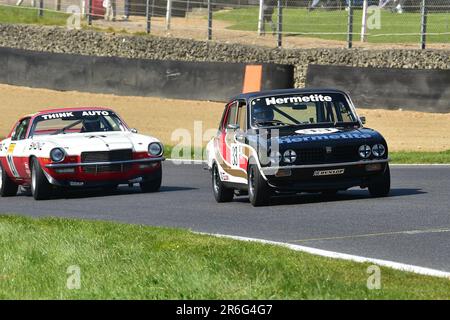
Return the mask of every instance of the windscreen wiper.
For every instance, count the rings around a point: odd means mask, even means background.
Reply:
[[[259,126],[270,125],[281,125],[283,126],[290,125],[279,120],[270,120],[258,121],[257,119],[254,123]]]

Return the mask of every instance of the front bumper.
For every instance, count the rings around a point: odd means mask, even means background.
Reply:
[[[80,187],[90,187],[120,184],[137,183],[143,180],[152,178],[161,172],[161,162],[165,160],[164,156],[156,158],[149,158],[107,162],[65,163],[53,163],[44,165],[44,173],[51,184],[59,186]],[[104,168],[111,168],[114,167],[114,170],[110,171]]]
[[[388,165],[389,159],[382,159],[378,160],[372,160],[353,162],[309,165],[270,167],[263,168],[262,171],[266,178],[269,185],[276,190],[281,192],[285,191],[310,192],[314,192],[333,189],[338,190],[345,190],[352,187],[359,186],[363,188],[368,186],[372,179],[376,178],[384,173]]]

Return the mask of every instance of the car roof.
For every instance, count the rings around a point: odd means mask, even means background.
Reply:
[[[320,88],[305,88],[301,89],[295,88],[285,89],[270,90],[254,92],[240,94],[234,97],[232,100],[243,99],[247,100],[259,97],[275,95],[292,94],[296,94],[321,93],[325,92],[330,93],[337,93],[346,94],[344,91],[336,89]]]
[[[97,110],[112,111],[112,109],[105,107],[77,107],[73,108],[58,108],[48,109],[42,110],[34,114],[33,116],[36,116],[44,114],[60,112],[82,111]]]

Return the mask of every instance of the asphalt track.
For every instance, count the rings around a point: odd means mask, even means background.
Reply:
[[[152,194],[141,194],[137,188],[122,187],[116,192],[105,195],[100,190],[77,191],[59,195],[53,200],[36,202],[30,195],[22,194],[16,197],[0,199],[1,213],[20,214],[37,217],[50,216],[71,217],[119,221],[128,223],[187,228],[196,231],[248,237],[283,242],[371,258],[387,260],[450,272],[450,166],[392,166],[392,196],[385,198],[370,198],[367,191],[355,188],[331,198],[313,194],[275,198],[269,207],[253,208],[245,197],[236,198],[232,203],[218,204],[214,201],[211,191],[209,171],[203,170],[203,164],[190,164],[176,165],[167,161],[164,165],[163,186],[160,192]]]

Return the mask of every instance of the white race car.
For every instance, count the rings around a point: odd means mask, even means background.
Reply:
[[[56,187],[102,187],[108,190],[113,190],[120,184],[130,184],[139,183],[143,192],[152,192],[160,190],[162,176],[163,146],[156,138],[138,134],[135,129],[130,129],[120,117],[110,109],[102,108],[75,108],[47,110],[23,117],[18,121],[6,139],[0,142],[0,195],[3,197],[16,195],[19,185],[30,188],[33,196],[36,200],[48,199]]]

